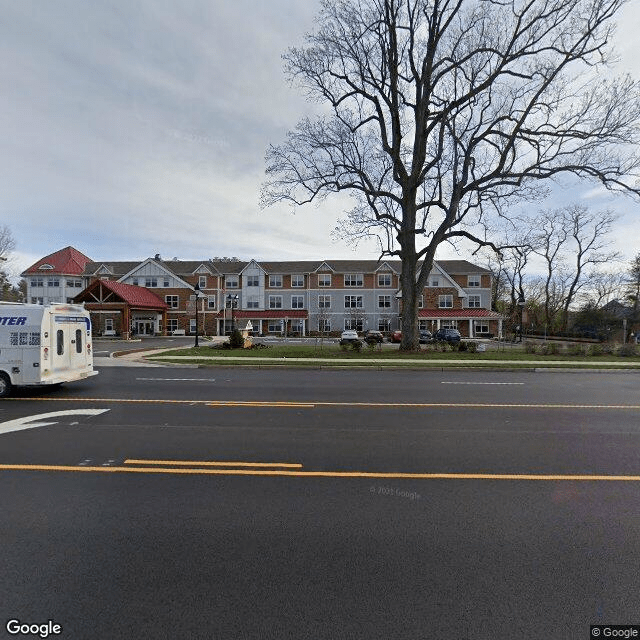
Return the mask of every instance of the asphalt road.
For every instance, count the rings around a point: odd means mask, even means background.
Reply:
[[[638,373],[348,371],[155,368],[104,368],[99,376],[52,391],[26,392],[0,403],[0,568],[0,620],[60,624],[63,638],[368,639],[587,639],[590,624],[640,624],[640,401]],[[54,412],[91,410],[102,413],[56,415],[36,421],[50,425],[29,428],[21,418]]]

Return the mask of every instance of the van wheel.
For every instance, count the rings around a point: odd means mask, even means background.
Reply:
[[[6,373],[0,371],[0,398],[7,397],[10,393],[12,385],[9,378]]]

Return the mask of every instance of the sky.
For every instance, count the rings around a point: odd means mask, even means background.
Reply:
[[[225,256],[263,260],[378,258],[377,246],[336,240],[331,233],[350,203],[346,197],[300,208],[293,215],[286,205],[260,210],[258,202],[267,145],[279,143],[301,118],[315,107],[285,81],[281,57],[288,47],[302,44],[319,8],[319,0],[233,0],[138,0],[131,2],[68,0],[0,0],[3,19],[0,27],[0,223],[10,226],[17,246],[9,266],[15,275],[46,254],[71,245],[95,260],[140,260],[152,256],[193,260]],[[547,200],[532,206],[548,209],[580,201],[595,209],[613,208],[621,216],[611,240],[627,261],[640,250],[640,202],[609,195],[596,184],[583,183],[555,189]],[[640,2],[632,0],[621,13],[615,44],[620,60],[616,70],[640,78]],[[460,254],[445,245],[437,258],[470,258],[465,246]]]

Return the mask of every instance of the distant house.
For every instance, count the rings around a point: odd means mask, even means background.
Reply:
[[[109,335],[164,335],[176,333],[196,334],[195,304],[198,298],[198,333],[212,335],[229,333],[234,322],[245,327],[249,321],[255,334],[336,335],[346,329],[392,331],[400,328],[402,308],[399,261],[354,260],[266,261],[217,258],[198,261],[163,260],[159,255],[140,261],[93,261],[69,247],[41,260],[23,274],[27,279],[29,296],[42,302],[49,301],[52,291],[58,296],[65,261],[52,258],[61,254],[75,258],[75,286],[65,290],[66,299],[84,303],[91,311],[95,331]],[[421,329],[457,328],[463,336],[474,337],[502,334],[502,317],[491,309],[492,274],[489,270],[464,260],[435,261],[419,303],[419,325]],[[30,275],[46,269],[49,264],[49,279]],[[75,295],[67,295],[72,288]]]

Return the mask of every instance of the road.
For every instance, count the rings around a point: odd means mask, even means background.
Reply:
[[[639,624],[638,563],[640,556],[640,398],[637,373],[585,373],[262,370],[113,367],[88,381],[0,402],[0,476],[3,486],[0,519],[0,615],[30,623],[57,622],[66,638],[365,639],[575,639],[589,638],[589,624]],[[31,423],[19,419],[54,412],[91,410],[94,414],[55,415]]]

